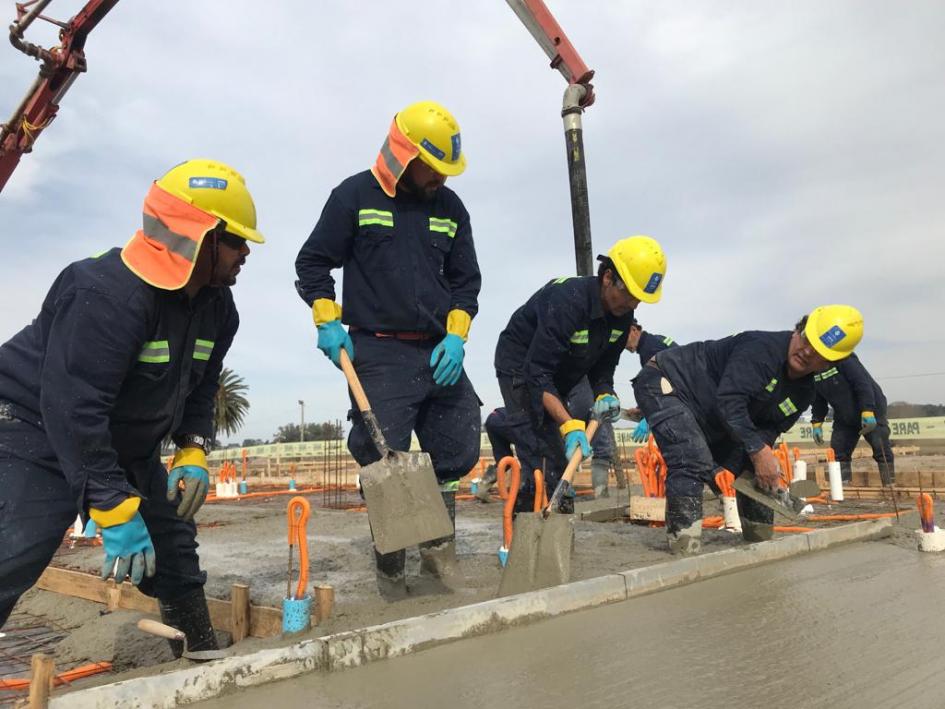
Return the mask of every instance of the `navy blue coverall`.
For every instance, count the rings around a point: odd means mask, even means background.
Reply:
[[[354,366],[389,445],[396,450],[409,450],[412,430],[416,432],[421,448],[429,454],[440,482],[457,481],[478,462],[480,446],[480,402],[466,373],[454,386],[437,386],[429,362],[433,349],[445,335],[448,311],[459,308],[473,317],[477,312],[481,278],[468,214],[459,197],[448,187],[440,187],[429,202],[398,189],[393,199],[385,194],[369,170],[348,178],[333,190],[316,225],[296,258],[297,292],[310,307],[317,298],[336,299],[332,269],[343,267],[342,322],[348,325],[355,351]],[[347,446],[360,466],[375,462],[380,456],[352,399],[351,419],[353,423]],[[444,223],[450,223],[452,228],[442,231]]]
[[[556,422],[546,413],[542,402],[543,394],[547,392],[563,400],[586,376],[595,397],[604,393],[614,394],[613,374],[627,340],[634,312],[618,317],[607,314],[600,299],[600,284],[596,276],[553,279],[534,294],[513,314],[498,340],[495,356],[495,366],[509,424],[514,430],[513,438],[523,470],[542,469],[550,497],[567,465],[564,446]],[[523,475],[522,487],[516,503],[517,510],[532,510],[535,490],[533,476]],[[586,419],[589,411],[569,411],[576,418]]]
[[[633,381],[635,396],[650,426],[667,466],[667,532],[675,532],[688,527],[702,517],[702,490],[705,483],[715,489],[714,474],[720,466],[730,469],[736,476],[752,468],[748,456],[773,443],[779,434],[789,430],[814,399],[813,375],[790,380],[786,366],[791,332],[748,331],[722,339],[691,343],[659,352]],[[769,509],[738,495],[739,509],[743,517],[755,522],[770,524],[772,517]]]
[[[164,291],[148,285],[125,266],[116,247],[97,258],[81,260],[66,267],[53,284],[36,319],[0,348],[0,626],[7,619],[18,597],[36,581],[53,556],[77,513],[87,515],[89,507],[108,510],[132,495],[142,496],[140,511],[156,550],[157,574],[138,585],[142,593],[171,601],[203,586],[207,576],[199,569],[195,523],[178,518],[175,503],[166,502],[167,473],[160,457],[161,441],[171,433],[213,437],[213,405],[223,361],[238,327],[238,317],[229,288],[203,289],[192,301],[181,291]],[[213,350],[205,357],[208,342]]]
[[[678,346],[677,344],[671,337],[642,331],[638,340],[636,351],[640,360],[641,367],[645,366],[646,362],[662,350]]]
[[[893,453],[890,442],[890,431],[887,413],[887,400],[880,387],[865,368],[856,355],[852,354],[822,373],[815,376],[816,397],[812,408],[812,422],[824,422],[828,411],[828,405],[833,408],[833,424],[830,444],[841,467],[842,480],[849,482],[852,478],[852,454],[860,438],[862,411],[873,411],[878,425],[874,430],[863,435],[871,447],[884,484],[891,484],[895,478]]]

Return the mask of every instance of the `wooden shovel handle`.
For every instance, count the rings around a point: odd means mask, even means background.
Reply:
[[[346,350],[342,347],[340,350],[339,359],[343,373],[354,396],[357,406],[362,413],[371,411],[371,407],[351,361]]]
[[[572,455],[567,467],[561,479],[571,483],[572,479],[583,459],[583,454],[580,445]],[[591,441],[596,433],[599,426],[599,421],[593,418],[587,426],[585,431],[588,441]]]
[[[171,640],[184,640],[185,636],[183,632],[165,624],[149,619],[140,619],[137,624],[139,630],[153,635]]]

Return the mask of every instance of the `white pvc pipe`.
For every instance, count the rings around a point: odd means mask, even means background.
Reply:
[[[742,528],[737,508],[736,498],[722,495],[722,504],[725,530],[733,532],[741,532]]]
[[[841,473],[841,465],[838,461],[827,462],[827,469],[829,481],[831,500],[840,502],[844,500]]]
[[[802,460],[797,460],[794,464],[793,479],[797,481],[802,480],[807,480],[807,465],[806,461]]]
[[[83,534],[83,526],[81,516],[78,514],[73,526],[73,531],[71,535],[74,538],[81,537]]]
[[[216,497],[221,498],[225,497],[224,487],[225,483],[217,482],[215,485]]]

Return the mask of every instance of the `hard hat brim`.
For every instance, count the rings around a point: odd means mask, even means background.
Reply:
[[[654,304],[660,301],[662,293],[662,282],[654,293],[647,293],[641,288],[636,283],[629,272],[620,261],[609,256],[621,279],[631,295],[642,303],[650,304]]]
[[[265,238],[260,232],[253,228],[248,227],[235,221],[227,219],[222,215],[214,210],[209,212],[223,221],[226,226],[226,230],[234,234],[251,242],[260,244],[265,243]]]
[[[421,148],[418,155],[421,161],[440,174],[449,177],[457,176],[461,174],[465,171],[467,164],[465,153],[461,153],[459,159],[454,163],[450,163],[438,159],[434,157]]]

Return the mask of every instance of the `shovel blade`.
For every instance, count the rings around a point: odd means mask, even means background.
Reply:
[[[734,480],[733,486],[736,491],[769,508],[791,521],[797,520],[800,512],[804,505],[800,499],[787,494],[783,498],[778,497],[767,491],[763,491],[756,486],[754,475],[743,474]]]
[[[228,656],[227,650],[203,650],[201,651],[186,651],[181,654],[183,658],[199,662],[205,662],[223,658]]]
[[[359,474],[375,545],[379,553],[384,554],[395,551],[453,534],[453,526],[442,498],[429,454],[421,452],[406,452],[392,451],[388,456],[360,469]]]
[[[497,596],[501,597],[566,583],[570,580],[571,552],[573,541],[573,515],[552,514],[545,520],[540,513],[519,513],[515,520],[512,541],[507,564],[504,568]]]

